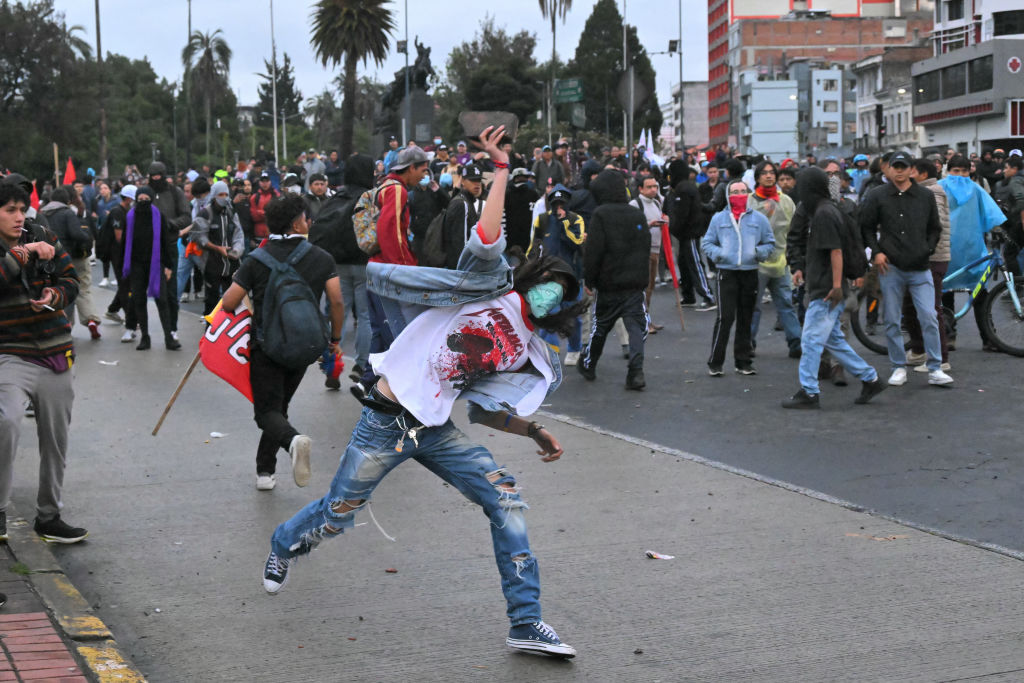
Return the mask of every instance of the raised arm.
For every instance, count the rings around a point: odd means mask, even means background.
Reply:
[[[479,147],[489,154],[495,168],[494,178],[489,194],[494,197],[504,197],[509,173],[509,161],[507,153],[502,150],[498,146],[505,132],[504,125],[496,128],[492,126],[485,129],[480,136],[480,144],[473,140],[473,144]],[[486,202],[479,220],[482,232],[481,236],[486,243],[492,243],[498,239],[501,233],[501,221],[504,208],[502,201]]]

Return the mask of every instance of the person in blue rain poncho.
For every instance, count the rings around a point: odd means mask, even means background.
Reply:
[[[952,275],[957,271],[988,253],[984,234],[1006,221],[1005,215],[993,199],[976,183],[970,178],[970,161],[962,155],[954,155],[947,164],[948,175],[939,182],[948,196],[951,229],[950,236],[951,258],[947,272]],[[945,289],[973,289],[989,264],[984,262],[957,275],[944,279],[941,286]],[[998,350],[988,338],[980,321],[988,291],[984,288],[978,293],[973,308],[985,350]],[[943,306],[955,310],[952,291],[943,294]]]

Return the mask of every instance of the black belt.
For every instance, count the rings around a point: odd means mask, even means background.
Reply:
[[[363,405],[382,413],[395,416],[399,416],[408,413],[407,409],[400,404],[382,394],[374,383],[366,395],[358,399]]]

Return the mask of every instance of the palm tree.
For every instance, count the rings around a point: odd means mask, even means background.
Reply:
[[[209,161],[210,151],[211,108],[214,95],[227,84],[232,51],[222,36],[222,31],[218,29],[211,33],[194,31],[182,52],[182,63],[190,73],[193,90],[203,93],[206,127],[205,152]]]
[[[352,152],[357,82],[356,64],[361,60],[366,64],[371,57],[379,67],[386,60],[390,46],[389,35],[396,27],[391,10],[385,7],[389,0],[318,0],[311,18],[313,27],[312,42],[316,49],[316,55],[325,67],[331,62],[335,65],[344,64],[344,79],[342,93],[340,150],[342,158],[347,158]]]
[[[551,99],[554,100],[556,53],[556,18],[560,19],[564,22],[567,13],[571,8],[572,4],[572,0],[538,0],[541,12],[543,18],[550,18],[552,33],[552,55],[550,68],[551,72]]]

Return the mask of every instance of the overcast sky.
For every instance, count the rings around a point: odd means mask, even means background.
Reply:
[[[440,76],[452,47],[471,39],[487,14],[510,33],[524,29],[537,34],[537,61],[542,61],[551,51],[550,24],[542,19],[537,0],[409,0],[408,29],[410,44],[418,34],[420,42],[432,48],[431,61]],[[161,2],[140,2],[136,0],[99,0],[103,50],[139,59],[146,55],[158,75],[179,82],[183,72],[179,56],[188,36],[188,0],[165,0]],[[231,85],[242,105],[257,104],[258,72],[263,72],[263,60],[271,55],[271,38],[269,0],[197,0],[192,3],[192,30],[211,31],[220,28],[233,52],[230,74]],[[679,36],[678,2],[682,3],[684,42],[684,80],[707,80],[707,4],[699,0],[626,0],[626,21],[637,26],[639,38],[649,52],[667,50],[668,40]],[[297,84],[304,98],[312,97],[329,84],[338,71],[324,68],[315,59],[310,40],[310,16],[314,0],[276,0],[274,7],[275,35],[278,53],[287,52],[295,67]],[[564,23],[558,26],[558,55],[564,61],[572,56],[595,0],[576,0]],[[95,3],[89,0],[54,0],[57,10],[65,13],[69,25],[81,25],[95,51]],[[658,102],[669,101],[671,84],[678,80],[678,56],[654,55],[650,57],[657,75]],[[382,82],[391,82],[394,73],[404,65],[404,56],[394,52],[394,41],[390,57],[379,70],[372,63],[366,68]],[[397,38],[405,37],[405,0],[395,0],[391,3],[398,28]],[[617,0],[622,13],[623,0]]]

